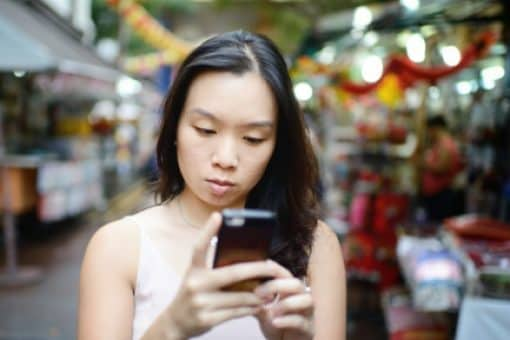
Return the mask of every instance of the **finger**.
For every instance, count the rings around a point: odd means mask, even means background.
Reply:
[[[210,288],[217,289],[230,285],[234,283],[250,279],[261,278],[287,278],[293,276],[290,272],[280,265],[273,261],[258,261],[254,262],[247,262],[235,264],[223,267],[217,268],[209,272],[208,281]]]
[[[242,307],[259,307],[263,303],[261,299],[252,293],[246,292],[212,292],[200,294],[194,297],[193,303],[197,309],[206,309],[210,310],[231,308]]]
[[[290,296],[286,298],[271,306],[270,309],[273,316],[282,316],[286,314],[300,313],[308,316],[313,309],[313,299],[310,293],[306,293],[304,294],[299,294]]]
[[[306,333],[311,333],[312,324],[311,320],[301,315],[297,314],[287,315],[275,318],[272,321],[273,326],[280,329],[285,328],[290,328],[300,330]]]
[[[209,218],[204,227],[194,248],[192,256],[192,265],[199,267],[206,267],[206,261],[207,253],[211,243],[211,241],[216,234],[217,234],[220,227],[222,218],[220,213],[214,212]]]
[[[275,295],[275,294],[279,294],[281,298],[287,296],[294,294],[302,293],[306,291],[306,287],[302,281],[296,278],[292,277],[293,278],[284,278],[272,280],[267,282],[260,286],[255,290],[255,294],[256,294],[263,299],[266,299]]]
[[[240,307],[238,308],[225,309],[210,311],[205,311],[197,315],[201,324],[205,326],[212,327],[228,320],[256,314],[259,308],[253,307]]]

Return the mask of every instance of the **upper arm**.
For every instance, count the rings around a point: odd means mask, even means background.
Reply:
[[[133,283],[136,276],[136,260],[138,256],[137,242],[133,241],[129,226],[116,222],[99,229],[92,238],[89,243],[83,260],[80,277],[78,321],[78,340],[85,340],[93,339],[97,340],[106,339],[110,340],[131,338],[133,311]]]
[[[319,222],[315,233],[315,237],[310,258],[308,274],[314,302],[315,332],[315,339],[345,339],[346,323],[346,281],[345,268],[338,238],[334,232],[323,222]]]

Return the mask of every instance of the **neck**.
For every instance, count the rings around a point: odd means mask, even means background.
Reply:
[[[179,206],[180,213],[182,218],[186,224],[190,224],[198,228],[202,228],[205,224],[208,218],[214,211],[213,207],[209,206],[204,202],[194,197],[189,192],[183,191],[176,199]]]

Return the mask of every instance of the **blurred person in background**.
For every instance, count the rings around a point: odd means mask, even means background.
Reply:
[[[456,193],[454,186],[456,178],[463,168],[463,163],[460,150],[456,141],[448,129],[446,119],[441,115],[436,115],[428,118],[426,123],[427,127],[426,133],[428,141],[428,146],[424,152],[421,187],[422,198],[427,217],[430,221],[441,221],[446,218],[459,213],[458,203],[459,199],[462,201]]]
[[[82,263],[78,319],[78,339],[270,339],[345,339],[345,272],[338,239],[329,227],[318,219],[318,201],[316,196],[317,164],[292,87],[284,60],[273,43],[263,36],[239,31],[215,36],[196,48],[183,62],[164,104],[164,118],[157,146],[157,158],[160,175],[158,192],[161,204],[109,224],[99,229],[90,241]],[[225,208],[259,208],[275,211],[278,217],[278,235],[271,246],[271,260],[240,263],[219,268],[210,268],[211,242],[221,224],[220,211]],[[271,278],[251,292],[225,292],[222,288],[243,279]]]

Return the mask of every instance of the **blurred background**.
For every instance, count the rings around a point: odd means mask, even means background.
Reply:
[[[505,0],[404,0],[397,1],[353,0],[194,0],[0,0],[0,339],[75,339],[79,270],[85,247],[92,234],[105,223],[153,204],[152,185],[157,178],[154,148],[161,117],[161,102],[171,83],[174,70],[194,46],[215,33],[240,29],[262,33],[274,40],[284,54],[321,168],[322,217],[335,230],[343,249],[348,278],[348,339],[510,339],[510,67],[510,3]]]

